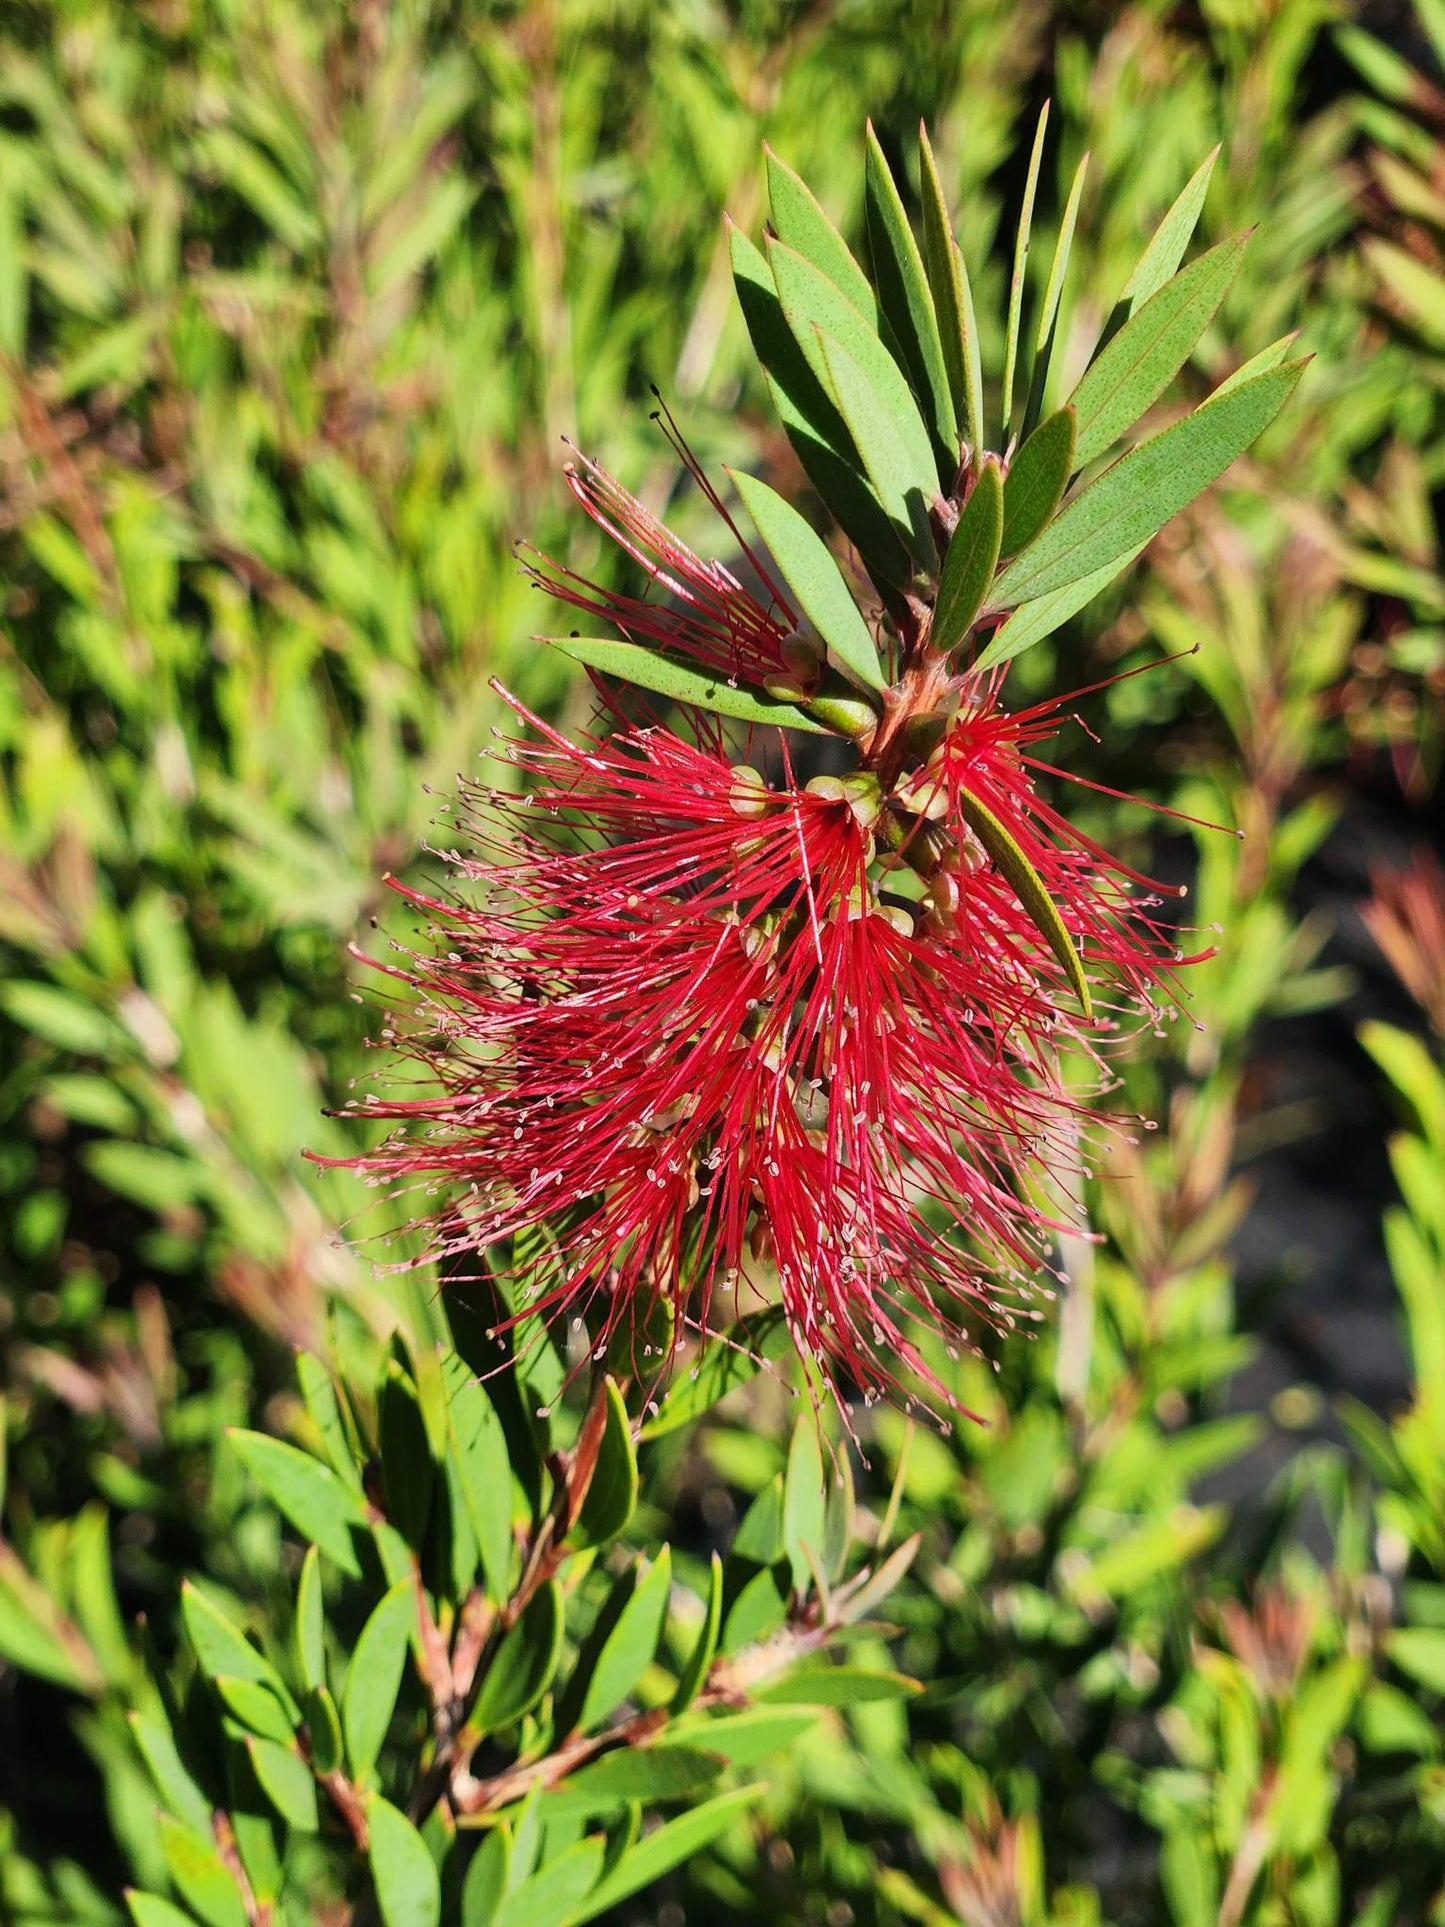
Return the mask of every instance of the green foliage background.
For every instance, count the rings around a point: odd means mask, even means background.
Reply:
[[[1287,417],[1117,592],[1017,666],[1019,699],[1198,643],[1199,653],[1099,698],[1086,772],[1247,833],[1159,839],[1142,811],[1101,798],[1069,805],[1101,839],[1194,874],[1195,920],[1221,926],[1217,959],[1194,970],[1195,1017],[1136,1055],[1127,1096],[1162,1126],[1094,1187],[1106,1244],[1050,1324],[972,1390],[992,1423],[938,1434],[885,1412],[864,1428],[854,1565],[922,1535],[882,1631],[852,1637],[848,1664],[911,1673],[924,1691],[823,1709],[749,1776],[768,1789],[656,1889],[621,1903],[639,1917],[852,1923],[1445,1921],[1445,1000],[1427,943],[1412,1029],[1373,1025],[1362,1039],[1401,1107],[1387,1239],[1414,1376],[1407,1404],[1383,1417],[1301,1388],[1255,1416],[1230,1401],[1253,1342],[1236,1317],[1229,1243],[1249,1200],[1235,1129],[1272,1130],[1251,1083],[1263,1025],[1331,1005],[1349,988],[1293,892],[1357,771],[1382,773],[1426,822],[1440,772],[1445,606],[1435,522],[1445,476],[1445,12],[1279,0],[1103,8],[1005,0],[483,5],[482,0],[39,0],[5,8],[0,34],[0,1354],[9,1455],[0,1574],[0,1921],[111,1921],[132,1884],[219,1920],[155,1843],[155,1793],[126,1720],[187,1657],[177,1587],[189,1573],[275,1651],[290,1627],[300,1552],[227,1426],[319,1445],[292,1354],[320,1354],[348,1387],[411,1371],[450,1335],[426,1278],[372,1266],[390,1206],[300,1154],[355,1146],[351,1127],[321,1116],[365,1069],[364,950],[403,931],[382,875],[424,876],[437,803],[501,720],[494,675],[549,715],[584,716],[509,551],[520,535],[592,574],[617,566],[564,502],[558,436],[569,433],[705,548],[714,540],[647,417],[655,381],[702,455],[797,483],[736,313],[720,216],[760,228],[765,137],[856,233],[865,117],[907,164],[928,121],[985,317],[998,314],[1033,111],[1055,101],[1038,263],[1081,151],[1095,157],[1071,268],[1080,358],[1162,212],[1210,146],[1223,142],[1200,243],[1261,224],[1244,272],[1180,385],[1191,398],[1292,325],[1317,359]],[[788,1555],[767,1499],[791,1452],[787,1398],[759,1379],[703,1425],[642,1450],[642,1495],[623,1545],[673,1553],[701,1599],[708,1551],[747,1508],[763,1571]],[[287,1863],[284,1918],[367,1918],[369,1877],[333,1836]],[[381,1769],[393,1797],[413,1783],[426,1720],[402,1695]],[[581,1651],[612,1551],[578,1562],[566,1651]],[[586,1916],[564,1881],[503,1917],[555,1927]],[[1232,1518],[1217,1475],[1249,1454],[1269,1490]],[[648,1706],[686,1657],[676,1636],[636,1690]],[[560,1824],[529,1844],[541,1870],[578,1844]],[[361,1611],[334,1582],[344,1647]]]

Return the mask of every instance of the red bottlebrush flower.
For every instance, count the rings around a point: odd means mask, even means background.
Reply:
[[[775,1282],[796,1343],[834,1378],[876,1392],[910,1368],[946,1399],[909,1333],[916,1324],[970,1346],[969,1324],[1025,1318],[1056,1227],[1044,1202],[1043,1174],[1074,1157],[1084,1115],[1059,1073],[1059,1044],[1088,1030],[1065,1014],[1070,984],[1016,895],[955,814],[965,784],[984,798],[1058,894],[1067,927],[1137,995],[1168,973],[1161,932],[1130,933],[1126,877],[1103,851],[1075,837],[1034,791],[1028,750],[1051,727],[1048,707],[1010,718],[997,705],[997,680],[973,681],[933,764],[942,812],[922,792],[931,771],[915,771],[887,796],[873,773],[770,786],[752,769],[731,767],[717,741],[691,744],[661,727],[573,744],[530,717],[538,740],[510,745],[532,794],[468,791],[460,822],[475,852],[452,859],[468,892],[448,900],[405,893],[436,929],[435,945],[394,968],[420,995],[426,1024],[413,1046],[440,1095],[369,1101],[366,1112],[402,1128],[360,1165],[386,1182],[416,1183],[449,1198],[431,1218],[431,1257],[452,1263],[546,1226],[561,1249],[560,1279],[528,1279],[528,1311],[586,1317],[599,1348],[641,1298],[669,1297],[679,1326],[705,1329],[716,1291]]]
[[[723,563],[701,559],[625,488],[580,452],[567,471],[568,488],[594,522],[643,569],[651,584],[673,602],[651,601],[605,590],[545,556],[536,556],[526,565],[537,584],[555,599],[590,614],[601,615],[629,640],[659,645],[669,653],[755,685],[792,673],[796,660],[789,650],[797,635],[798,616],[769,567],[743,537],[730,513],[665,415],[661,418],[688,470],[759,577],[769,601],[761,604]]]

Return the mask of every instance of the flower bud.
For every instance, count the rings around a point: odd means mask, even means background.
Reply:
[[[729,804],[734,814],[749,820],[758,818],[766,814],[772,799],[770,790],[763,776],[751,766],[744,765],[733,768]]]

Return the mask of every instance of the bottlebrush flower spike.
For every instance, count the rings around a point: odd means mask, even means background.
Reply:
[[[1201,406],[1069,494],[1072,468],[1105,452],[1156,399],[1202,333],[1238,265],[1240,243],[1213,250],[1178,272],[1212,163],[1188,185],[1130,280],[1093,362],[1065,404],[1046,416],[1070,214],[1031,357],[1011,306],[1004,392],[1019,398],[989,451],[971,298],[925,137],[923,256],[870,130],[868,211],[878,295],[798,180],[770,155],[775,230],[766,257],[734,231],[732,255],[746,320],[804,469],[854,548],[850,573],[797,511],[755,477],[737,479],[763,548],[751,547],[664,412],[673,445],[762,587],[753,594],[727,564],[703,560],[592,461],[568,470],[573,495],[649,579],[643,596],[612,592],[538,556],[527,566],[553,597],[608,621],[625,640],[556,639],[591,668],[606,729],[573,743],[519,706],[507,788],[463,791],[450,895],[407,894],[431,934],[389,969],[421,1006],[409,1039],[424,1088],[373,1095],[364,1109],[397,1129],[358,1164],[378,1182],[422,1190],[431,1257],[450,1275],[485,1262],[513,1274],[521,1313],[571,1320],[598,1356],[639,1307],[666,1298],[676,1332],[709,1330],[723,1293],[780,1300],[796,1343],[840,1387],[874,1393],[904,1378],[949,1401],[941,1350],[976,1344],[980,1326],[1037,1317],[1056,1235],[1077,1229],[1080,1143],[1096,1120],[1061,1059],[1092,1061],[1102,1088],[1118,1032],[1173,1005],[1179,955],[1153,886],[1075,830],[1039,787],[1071,774],[1045,745],[1068,721],[1069,696],[1011,712],[1002,700],[1007,661],[1065,621],[1272,420],[1300,374],[1276,345]],[[832,733],[829,773],[809,775],[809,737]],[[645,693],[641,709],[602,673],[623,675]]]

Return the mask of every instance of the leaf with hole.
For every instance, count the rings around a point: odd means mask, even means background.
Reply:
[[[880,308],[899,347],[933,443],[940,488],[950,488],[958,463],[958,428],[933,299],[919,250],[892,172],[870,121],[865,133],[865,211],[873,273]]]
[[[1242,262],[1248,238],[1243,235],[1209,250],[1167,282],[1134,313],[1093,362],[1070,397],[1079,420],[1074,465],[1082,467],[1109,448],[1147,411],[1183,366],[1216,313]]]
[[[1142,545],[1215,481],[1271,423],[1293,391],[1306,364],[1298,360],[1246,383],[1130,451],[1070,502],[1029,548],[998,577],[990,596],[990,605],[1005,609],[1079,582]]]
[[[886,685],[876,645],[835,558],[799,512],[761,480],[743,472],[729,470],[735,487],[795,602],[842,669],[863,687],[880,692]]]

